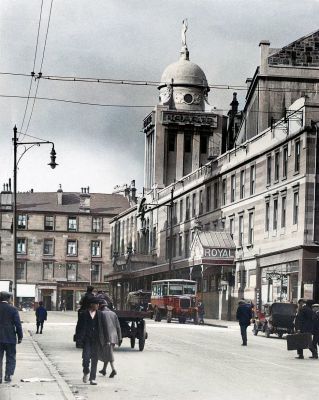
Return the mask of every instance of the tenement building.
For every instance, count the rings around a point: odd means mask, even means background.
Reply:
[[[115,302],[122,307],[128,290],[150,289],[152,280],[167,278],[196,279],[200,298],[204,301],[207,317],[227,319],[233,318],[238,298],[252,300],[258,309],[268,301],[295,301],[301,296],[319,301],[318,284],[319,236],[317,203],[318,195],[318,133],[319,97],[315,90],[319,80],[319,32],[314,32],[281,49],[271,50],[268,42],[261,42],[261,64],[249,85],[244,110],[239,114],[236,95],[231,104],[232,108],[227,117],[206,109],[204,103],[209,88],[204,72],[189,60],[189,52],[184,42],[180,60],[165,69],[160,84],[160,104],[143,120],[146,143],[144,195],[137,206],[127,209],[110,221],[113,271],[108,277]]]
[[[110,194],[90,193],[88,188],[82,188],[81,193],[63,192],[61,188],[56,192],[30,192],[17,194],[17,242],[16,255],[17,259],[16,272],[18,304],[22,305],[28,302],[37,302],[42,300],[48,310],[56,310],[64,300],[67,310],[75,310],[84,291],[89,283],[98,288],[106,290],[106,274],[111,271],[110,252],[110,229],[109,222],[114,216],[130,206],[130,199],[119,194]],[[4,185],[4,189],[1,193],[0,214],[0,280],[13,280],[12,197],[10,185]]]

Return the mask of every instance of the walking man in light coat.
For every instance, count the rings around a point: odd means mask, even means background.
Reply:
[[[115,344],[120,345],[122,341],[122,338],[120,324],[117,315],[107,307],[107,301],[101,298],[100,303],[100,309],[106,321],[107,331],[108,335],[107,340],[107,351],[106,358],[103,359],[104,363],[103,368],[99,371],[104,377],[106,374],[106,370],[108,362],[110,362],[111,368],[112,370],[109,376],[112,379],[117,373],[114,367],[114,356],[113,352],[114,350]]]

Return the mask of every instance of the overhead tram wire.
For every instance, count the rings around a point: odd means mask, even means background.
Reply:
[[[36,42],[34,58],[33,63],[33,67],[31,75],[30,83],[27,100],[24,112],[23,119],[21,124],[20,131],[21,133],[23,128],[26,115],[26,114],[28,107],[30,96],[33,80],[35,67],[37,54],[39,39],[39,35],[42,17],[43,4],[43,0],[41,2],[41,3],[39,19],[38,26]],[[19,141],[20,136],[20,132],[19,135],[18,139]]]
[[[42,70],[44,59],[46,48],[48,34],[51,18],[53,2],[53,0],[51,0],[50,8],[49,13],[48,22],[47,26],[45,39],[44,46],[42,54],[42,56],[38,78],[40,78],[42,74]],[[34,97],[33,98],[33,102],[30,115],[29,118],[26,129],[24,133],[25,134],[27,133],[29,128],[33,113],[34,112],[35,102],[37,98],[38,89],[39,87],[40,79],[38,79]]]

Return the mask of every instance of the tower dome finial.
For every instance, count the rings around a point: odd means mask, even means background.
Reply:
[[[187,19],[184,19],[182,23],[182,33],[181,31],[182,44],[181,53],[180,51],[181,56],[180,58],[185,60],[189,60],[189,52],[187,47],[186,38],[186,32],[188,29],[188,23]]]

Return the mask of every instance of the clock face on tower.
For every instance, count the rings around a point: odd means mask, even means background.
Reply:
[[[193,101],[193,96],[190,94],[185,94],[184,97],[184,102],[188,104],[191,104]]]

